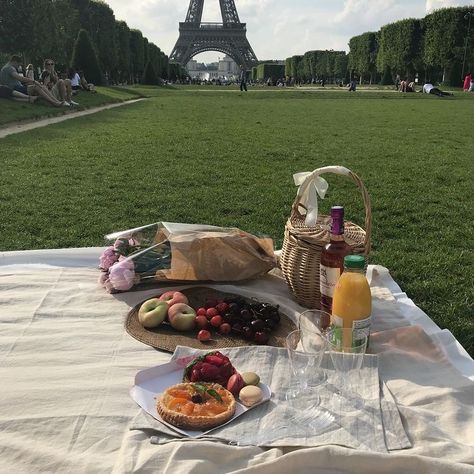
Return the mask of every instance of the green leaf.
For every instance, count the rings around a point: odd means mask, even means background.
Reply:
[[[212,389],[208,389],[207,392],[207,393],[221,403],[223,403],[223,399],[222,398],[216,390]]]
[[[207,388],[201,384],[195,383],[191,385],[194,387],[192,388],[194,388],[199,392],[202,394],[205,394],[207,392]]]

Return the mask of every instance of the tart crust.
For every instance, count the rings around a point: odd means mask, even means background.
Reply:
[[[163,420],[177,427],[192,430],[206,430],[223,424],[232,418],[235,412],[236,404],[234,396],[227,390],[218,384],[199,382],[199,385],[205,386],[207,390],[211,389],[216,390],[219,394],[225,407],[225,411],[217,414],[205,415],[189,415],[168,408],[169,403],[175,398],[169,392],[173,390],[189,390],[196,394],[199,392],[193,388],[194,383],[182,383],[174,385],[165,390],[157,402],[157,411]],[[213,398],[206,393],[203,397],[208,400]]]

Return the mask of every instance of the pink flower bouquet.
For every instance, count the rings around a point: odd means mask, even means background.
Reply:
[[[257,277],[269,271],[276,264],[272,240],[266,237],[256,237],[238,229],[201,225],[169,223],[162,222],[105,236],[109,243],[100,257],[99,268],[102,272],[98,282],[109,292],[128,291],[140,283],[158,281],[234,281]]]

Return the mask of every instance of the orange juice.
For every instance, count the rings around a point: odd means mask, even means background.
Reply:
[[[372,307],[372,302],[370,288],[364,271],[365,265],[365,257],[357,255],[352,255],[344,257],[344,271],[339,278],[337,282],[334,290],[331,320],[331,326],[337,328],[337,327],[352,328],[352,341],[340,341],[341,346],[350,347],[354,342],[358,340],[358,335],[365,334],[369,337]]]

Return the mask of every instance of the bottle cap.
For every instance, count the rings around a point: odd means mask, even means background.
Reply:
[[[363,270],[365,267],[365,257],[360,255],[349,255],[344,257],[344,265],[346,268],[361,269]]]

